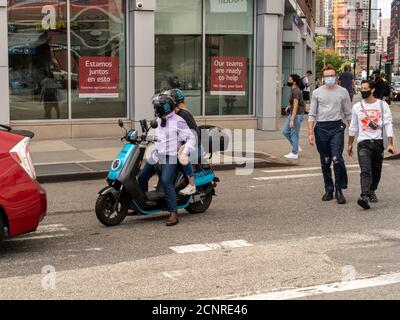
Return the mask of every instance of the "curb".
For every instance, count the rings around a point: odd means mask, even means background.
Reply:
[[[383,159],[386,161],[399,160],[400,158],[400,153],[397,153],[399,154],[389,156]]]
[[[47,174],[45,173],[37,175],[37,181],[40,183],[48,183],[71,182],[75,181],[96,180],[105,179],[107,175],[109,170],[101,170],[85,172],[73,172],[63,173]],[[254,161],[254,169],[265,168],[272,168],[283,167],[296,166],[296,164],[290,163],[282,162],[275,160],[270,159],[268,160]],[[214,171],[226,171],[238,169],[242,169],[246,167],[245,163],[241,164],[211,164]],[[45,168],[47,165],[37,165],[36,168]],[[83,165],[78,163],[81,167]]]

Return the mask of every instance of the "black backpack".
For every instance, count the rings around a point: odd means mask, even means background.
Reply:
[[[306,86],[305,88],[304,80],[305,76],[304,75],[301,79],[301,81],[299,85],[299,89],[302,91],[305,90]]]

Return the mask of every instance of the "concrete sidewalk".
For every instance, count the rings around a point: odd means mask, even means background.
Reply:
[[[49,182],[94,179],[105,178],[112,162],[116,157],[125,143],[117,137],[97,139],[51,140],[32,140],[30,150],[35,166],[39,182]],[[221,158],[222,163],[213,165],[215,170],[228,170],[244,166],[246,161],[254,161],[254,168],[277,167],[296,165],[303,166],[319,166],[319,155],[315,147],[308,145],[308,136],[307,121],[304,121],[301,132],[300,144],[303,150],[298,161],[287,160],[284,155],[290,152],[289,142],[283,137],[281,131],[287,117],[280,117],[278,121],[278,131],[255,131],[254,142],[254,154],[249,154],[234,158],[227,156]],[[400,138],[400,105],[392,105],[396,136]],[[352,164],[357,163],[356,157],[350,158],[345,154],[346,162]],[[391,158],[399,159],[399,155]]]

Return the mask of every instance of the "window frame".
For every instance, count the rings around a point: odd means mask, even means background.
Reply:
[[[115,121],[119,119],[126,120],[130,119],[131,111],[129,107],[129,100],[131,92],[130,87],[131,80],[129,75],[130,55],[130,44],[129,37],[130,35],[128,26],[131,22],[129,19],[129,0],[125,0],[124,21],[124,23],[125,58],[125,107],[126,117],[100,118],[72,118],[72,61],[70,51],[71,53],[71,0],[66,0],[67,33],[67,63],[68,67],[67,78],[67,96],[68,118],[62,119],[46,119],[24,120],[12,120],[12,122],[33,124],[46,122],[53,124],[75,123],[90,122],[94,122]]]

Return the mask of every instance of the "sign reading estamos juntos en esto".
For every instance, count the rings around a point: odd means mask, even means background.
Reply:
[[[95,57],[87,56],[85,57],[80,57],[79,62],[79,98],[119,98],[119,57]]]

